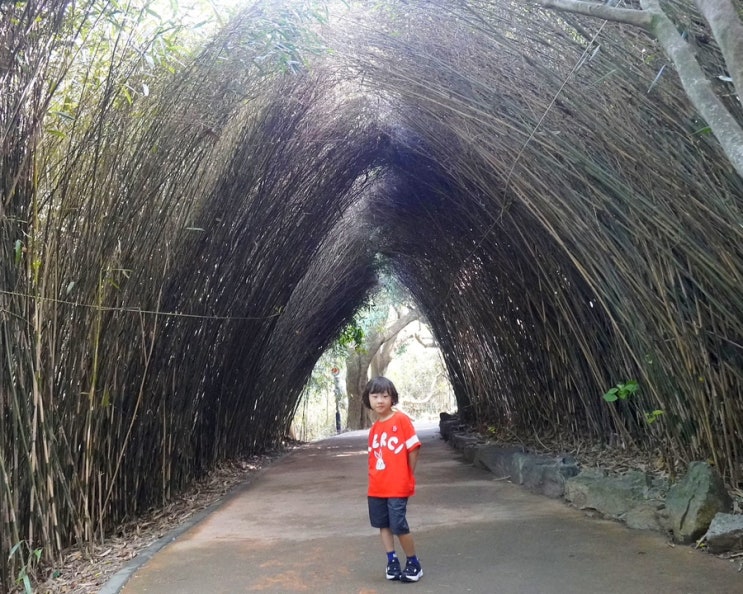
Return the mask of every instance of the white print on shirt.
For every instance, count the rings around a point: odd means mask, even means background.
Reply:
[[[381,437],[376,434],[373,436],[372,449],[375,450],[386,447],[395,454],[399,454],[405,446],[405,443],[400,444],[399,438],[395,435],[388,437],[387,432],[382,432]],[[396,430],[396,426],[393,430]]]
[[[382,455],[381,451],[374,453],[376,458],[377,458],[376,466],[376,470],[385,470],[386,468]]]

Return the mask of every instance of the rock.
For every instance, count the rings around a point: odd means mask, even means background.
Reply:
[[[713,518],[705,535],[708,550],[713,553],[718,553],[730,551],[738,551],[743,550],[743,515],[737,514],[717,513]]]
[[[566,479],[579,474],[579,465],[573,458],[564,456],[552,457],[529,454],[520,446],[502,446],[495,444],[480,445],[475,453],[474,464],[488,470],[494,474],[496,478],[511,478],[512,482],[522,485],[530,491],[540,493],[552,498],[560,498],[564,493]]]
[[[563,458],[558,458],[553,464],[544,467],[544,472],[542,478],[542,482],[539,487],[539,491],[544,495],[551,498],[560,498],[564,496],[566,485],[568,479],[578,475],[580,471],[579,465],[576,461]]]
[[[454,432],[462,428],[462,424],[460,419],[457,415],[453,415],[448,413],[442,412],[440,415],[439,431],[442,437],[446,441],[448,442]]]
[[[476,454],[478,449],[478,444],[470,444],[460,449],[460,452],[464,461],[471,464],[474,463]]]
[[[576,476],[568,479],[565,486],[565,498],[579,509],[595,509],[604,515],[618,520],[637,506],[639,501],[645,501],[645,494],[652,484],[650,477],[644,472],[632,471],[618,477],[607,477],[595,473],[583,472]]]
[[[512,457],[511,474],[511,481],[517,484],[523,485],[528,489],[533,490],[541,483],[544,470],[544,466],[548,465],[551,461],[547,457],[524,453],[517,453]]]
[[[511,464],[514,454],[520,453],[524,453],[524,448],[520,446],[501,446],[494,444],[484,444],[478,448],[475,455],[474,464],[480,467],[488,470],[497,478],[503,478],[510,477],[511,473]]]
[[[587,467],[582,470],[581,475],[582,476],[587,479],[594,479],[605,478],[607,475],[606,471],[599,468],[591,467]]]
[[[524,452],[515,452],[511,457],[510,473],[511,481],[516,484],[523,485],[524,481],[524,474],[529,471],[524,468],[529,466],[534,456]]]
[[[641,502],[636,505],[620,518],[629,528],[641,530],[663,531],[663,525],[660,518],[659,513],[664,507],[664,502],[657,500],[650,500]]]
[[[675,541],[681,543],[689,543],[693,542],[705,534],[716,514],[720,512],[729,512],[732,508],[732,501],[718,472],[706,462],[692,462],[689,466],[687,473],[682,480],[670,488],[666,501],[667,526],[669,525]]]
[[[566,479],[578,475],[579,471],[577,462],[573,458],[540,456],[521,452],[513,452],[511,460],[511,481],[522,485],[529,490],[554,498],[562,497],[565,491]]]
[[[452,434],[450,438],[451,444],[454,448],[459,450],[463,449],[467,447],[473,447],[478,445],[481,443],[478,437],[470,434],[457,432]]]
[[[719,474],[706,463],[694,462],[683,479],[671,488],[667,479],[639,471],[632,471],[620,476],[607,476],[605,471],[595,468],[581,468],[578,462],[570,456],[550,456],[529,454],[520,446],[485,443],[482,437],[465,431],[457,416],[442,413],[440,426],[443,437],[446,431],[449,443],[461,453],[464,460],[489,471],[497,478],[510,478],[513,483],[522,485],[529,490],[554,498],[563,497],[578,508],[625,522],[632,529],[663,531],[672,534],[674,540],[683,543],[692,542],[704,534],[711,552],[717,552],[739,549],[743,550],[743,515],[726,514],[732,507],[732,501]]]
[[[474,462],[476,452],[482,441],[476,436],[465,433],[460,433],[454,432],[450,438],[450,442],[453,447],[460,452],[465,460],[470,463]]]

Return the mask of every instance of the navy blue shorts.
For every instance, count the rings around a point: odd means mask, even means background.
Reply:
[[[369,516],[372,527],[379,528],[389,528],[394,535],[403,535],[411,533],[406,518],[407,498],[382,498],[369,496],[368,500]]]

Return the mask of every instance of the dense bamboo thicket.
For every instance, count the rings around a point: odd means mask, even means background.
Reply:
[[[688,104],[672,72],[654,43],[627,27],[558,16],[519,2],[451,0],[333,5],[330,13],[286,8],[282,2],[250,3],[195,59],[163,64],[144,59],[153,43],[123,32],[94,44],[102,2],[37,1],[2,6],[0,69],[2,285],[0,289],[0,479],[2,583],[10,583],[38,547],[51,560],[68,544],[101,537],[116,523],[160,503],[223,460],[272,448],[284,437],[312,366],[374,287],[380,266],[398,277],[413,294],[440,342],[461,411],[469,423],[602,442],[617,434],[624,443],[661,451],[674,466],[699,457],[715,461],[731,486],[742,480],[741,434],[743,184]],[[703,39],[704,26],[688,2],[678,2],[676,17],[692,38]],[[600,397],[609,386],[636,379],[641,389],[627,400],[609,404]],[[709,39],[697,48],[709,75],[718,74],[722,59]],[[735,93],[728,93],[729,108],[743,121]],[[96,47],[97,59],[75,47]],[[645,413],[664,411],[652,424]]]
[[[698,457],[713,460],[734,484],[741,479],[741,326],[739,281],[742,273],[740,211],[743,186],[679,91],[672,72],[657,78],[665,62],[654,47],[630,28],[588,21],[564,23],[541,11],[489,3],[457,2],[406,13],[404,36],[369,30],[366,46],[375,50],[354,62],[368,84],[395,104],[398,158],[388,168],[396,186],[378,206],[377,221],[390,239],[378,249],[393,259],[395,269],[418,299],[442,344],[461,407],[470,420],[523,433],[605,436],[660,449],[671,465]],[[640,381],[641,392],[616,406],[600,398],[605,389],[630,379]],[[710,74],[721,71],[719,57],[706,42],[698,51]],[[700,21],[687,15],[688,35],[707,40]],[[742,109],[734,94],[728,97],[730,109],[740,118]],[[650,411],[663,411],[658,422],[647,422]]]

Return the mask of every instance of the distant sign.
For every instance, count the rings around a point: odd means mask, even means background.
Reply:
[[[334,376],[338,376],[340,373],[340,369],[336,367],[333,367],[331,370],[331,374]]]

